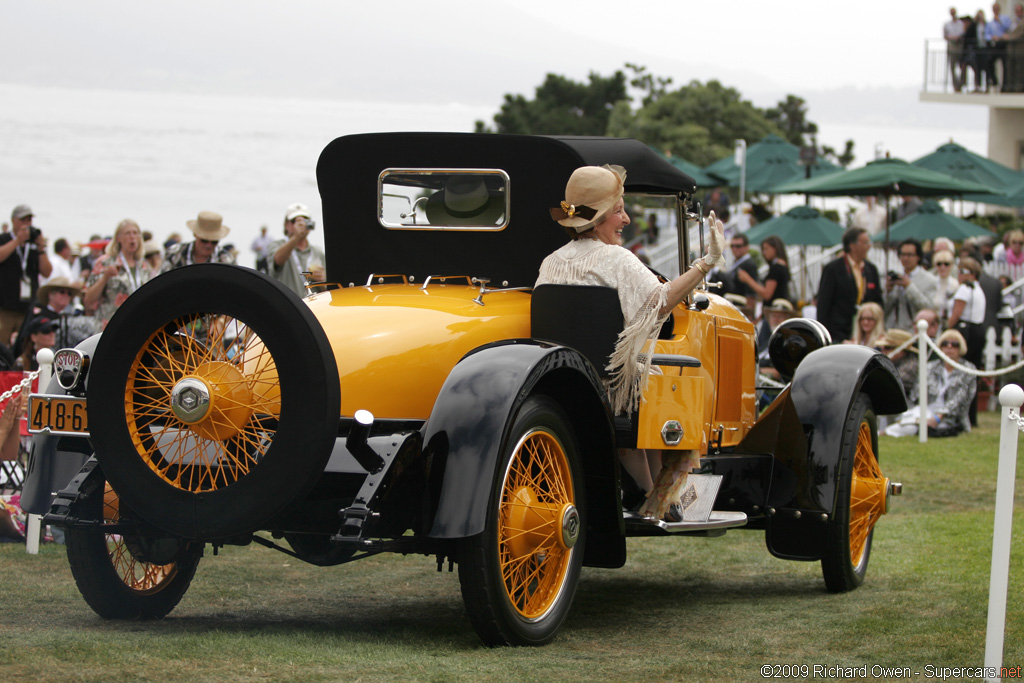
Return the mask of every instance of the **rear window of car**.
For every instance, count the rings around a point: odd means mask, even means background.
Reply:
[[[378,185],[379,221],[383,227],[390,229],[425,230],[461,230],[490,231],[503,230],[509,223],[509,177],[503,170],[496,169],[390,168],[380,173]]]

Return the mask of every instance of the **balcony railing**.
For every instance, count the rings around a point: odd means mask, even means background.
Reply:
[[[950,69],[947,42],[943,39],[926,39],[925,44],[925,55],[923,92],[930,93],[955,93],[952,74]],[[967,55],[963,54],[959,68],[963,73],[963,93],[969,92],[973,93],[976,81],[975,74],[975,67],[968,64]],[[994,66],[998,84],[1003,82],[1004,62],[998,60]],[[998,94],[998,90],[990,88],[988,94]],[[985,84],[985,77],[981,76],[980,83]]]

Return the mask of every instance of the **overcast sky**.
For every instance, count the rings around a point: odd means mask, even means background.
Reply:
[[[301,96],[499,106],[504,92],[531,93],[549,70],[582,80],[591,69],[607,75],[628,61],[644,64],[655,74],[672,76],[676,83],[716,78],[747,93],[783,91],[799,93],[844,87],[921,86],[925,38],[938,38],[950,5],[922,0],[864,0],[853,4],[827,0],[755,1],[637,0],[629,3],[600,0],[389,0],[385,2],[334,0],[178,0],[173,3],[119,0],[0,2],[0,23],[4,28],[1,81],[22,83]]]

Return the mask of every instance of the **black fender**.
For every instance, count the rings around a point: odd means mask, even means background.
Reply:
[[[497,464],[507,445],[510,427],[522,403],[533,394],[541,393],[554,397],[566,412],[579,443],[586,493],[588,541],[583,562],[592,566],[618,567],[625,563],[625,541],[613,423],[603,386],[591,364],[576,349],[522,338],[488,344],[466,355],[453,369],[443,385],[424,429],[425,455],[431,459],[430,490],[433,517],[428,535],[433,538],[454,539],[469,537],[484,532],[489,497],[499,474]]]
[[[857,395],[862,391],[870,397],[876,415],[899,414],[907,409],[907,401],[895,367],[885,355],[866,346],[841,344],[825,347],[813,352],[801,361],[792,380],[788,398],[806,437],[806,451],[779,448],[776,452],[772,486],[784,479],[790,483],[784,489],[792,494],[778,498],[779,491],[773,491],[772,506],[767,522],[766,540],[770,553],[785,559],[818,560],[824,548],[827,520],[835,513],[839,474],[842,470],[841,442],[845,420]]]
[[[28,465],[21,500],[21,508],[28,513],[42,515],[48,512],[56,492],[64,488],[79,472],[93,451],[89,437],[58,436],[46,433],[33,435],[29,452]],[[91,358],[95,356],[95,350],[101,335],[97,334],[83,341],[75,347]],[[53,376],[46,387],[40,387],[42,394],[63,395],[68,394]]]

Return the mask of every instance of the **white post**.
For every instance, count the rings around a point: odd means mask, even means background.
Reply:
[[[923,320],[917,321],[918,339],[918,389],[919,399],[918,403],[919,413],[919,443],[927,443],[927,404],[928,400],[927,387],[927,359],[929,351],[927,344],[927,322]]]
[[[740,168],[740,196],[737,210],[737,214],[742,211],[745,194],[746,170],[746,143],[745,139],[735,139],[734,157],[734,161]]]
[[[42,531],[42,519],[40,515],[29,514],[26,526],[26,552],[33,555],[38,554],[40,539]],[[36,353],[39,366],[38,388],[40,393],[44,393],[51,378],[54,353],[49,349],[42,349]]]
[[[1010,412],[1014,409],[1019,410],[1024,403],[1024,389],[1017,385],[1011,384],[1004,387],[999,394],[999,401],[1003,407],[1002,414],[995,508],[986,641],[984,664],[986,668],[992,667],[997,672],[1002,667],[1010,553],[1015,475],[1019,426],[1016,420],[1011,419]],[[985,679],[997,681],[998,676]]]

